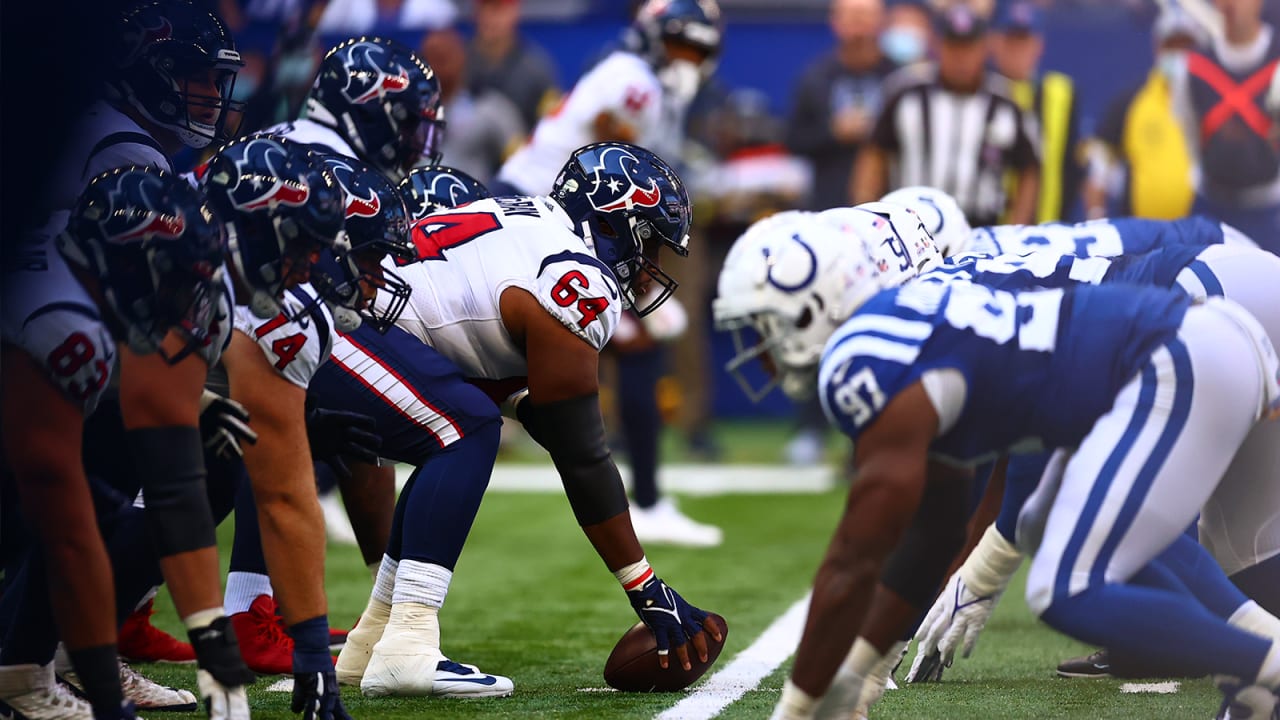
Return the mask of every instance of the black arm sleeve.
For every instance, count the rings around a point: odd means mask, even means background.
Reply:
[[[967,512],[970,501],[969,483],[955,476],[930,482],[912,521],[895,550],[886,561],[882,569],[881,582],[922,611],[928,609],[946,578],[946,572],[966,540]]]
[[[526,400],[519,404],[516,414],[532,438],[547,450],[561,477],[565,492],[578,522],[581,526],[593,525],[609,519],[625,511],[628,505],[620,474],[612,458],[605,439],[605,431],[597,393],[580,397],[538,405]]]

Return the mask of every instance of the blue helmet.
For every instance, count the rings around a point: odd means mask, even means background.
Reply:
[[[348,142],[360,158],[397,182],[410,170],[424,160],[432,164],[439,162],[444,126],[440,84],[431,68],[409,49],[391,40],[375,37],[362,37],[344,41],[330,50],[321,62],[319,72],[307,102],[307,117],[331,127]]]
[[[378,333],[385,333],[402,313],[412,289],[404,280],[380,264],[388,254],[397,260],[410,261],[415,257],[409,238],[409,217],[397,188],[384,175],[357,159],[331,154],[321,154],[322,160],[345,194],[345,244],[323,252],[312,268],[311,283],[330,305],[339,330],[349,332],[367,321]],[[377,288],[380,298],[379,309],[374,309],[364,291]]]
[[[57,237],[57,247],[67,261],[95,278],[108,311],[103,316],[115,336],[137,354],[159,352],[172,364],[209,342],[211,325],[219,319],[224,238],[221,226],[199,192],[182,178],[150,167],[116,168],[93,178],[72,208],[66,229]],[[169,330],[176,330],[185,340],[184,346],[171,356],[160,348]]]
[[[580,148],[573,153],[555,182],[550,196],[567,212],[575,230],[592,248],[597,258],[610,267],[622,286],[624,296],[636,313],[643,316],[657,308],[677,287],[676,281],[660,269],[658,258],[660,249],[665,247],[687,257],[691,214],[690,200],[683,184],[672,168],[654,153],[635,145],[619,142],[601,142]],[[637,294],[645,291],[651,281],[663,289],[642,307],[637,304]]]
[[[477,200],[493,196],[478,180],[458,169],[436,165],[431,167],[415,168],[397,187],[414,222],[440,210],[452,208]]]
[[[108,94],[115,102],[132,107],[150,121],[175,133],[184,144],[198,149],[226,138],[223,131],[230,112],[243,110],[243,103],[231,100],[237,72],[244,64],[227,29],[218,17],[186,0],[158,0],[138,7],[123,15],[115,32],[114,67],[109,75]],[[191,88],[196,83],[212,90],[212,94]]]
[[[707,55],[707,69],[713,66],[720,53],[724,29],[719,6],[715,0],[647,0],[637,11],[635,19],[624,37],[624,45],[630,50],[649,60],[655,67],[666,63],[664,41],[673,42],[700,50]]]
[[[245,137],[221,148],[202,170],[203,186],[210,204],[226,225],[229,259],[239,279],[252,291],[248,306],[256,316],[267,320],[283,312],[282,295],[293,279],[309,269],[314,255],[340,242],[344,226],[344,199],[340,188],[317,154],[303,145],[275,136]]]

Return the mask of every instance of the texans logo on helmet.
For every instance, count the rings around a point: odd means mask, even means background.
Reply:
[[[457,207],[462,199],[466,197],[468,192],[464,183],[456,177],[447,173],[440,173],[432,181],[430,192],[430,197],[439,198],[434,204],[442,209],[447,208]],[[445,198],[448,204],[444,206]]]
[[[161,24],[155,27],[147,27],[143,29],[144,31],[140,43],[141,46],[145,46],[157,41],[169,39],[172,35],[172,26],[170,22],[167,18],[161,18]]]
[[[658,205],[661,198],[661,192],[655,180],[650,178],[646,189],[636,183],[639,161],[630,151],[620,147],[608,147],[598,154],[596,160],[598,164],[590,169],[594,176],[592,188],[588,192],[588,198],[592,206],[601,213],[637,207],[652,207]]]
[[[385,72],[374,59],[373,54],[384,54],[388,51],[379,45],[358,44],[347,50],[347,55],[343,60],[348,82],[342,93],[353,104],[362,104],[390,93],[397,93],[406,90],[410,83],[408,72],[401,66],[397,75],[391,75]]]
[[[377,217],[381,211],[381,204],[377,193],[370,189],[366,189],[369,197],[359,197],[360,184],[355,175],[355,170],[351,165],[340,158],[332,157],[327,157],[323,160],[342,188],[346,197],[345,212],[345,217]]]
[[[161,208],[164,189],[162,181],[154,175],[140,172],[127,172],[120,175],[118,181],[108,194],[108,201],[111,208],[106,217],[107,240],[114,243],[126,243],[133,240],[154,237],[173,239],[181,237],[185,230],[185,218],[181,215],[170,215]],[[122,220],[128,225],[117,230],[114,226]]]
[[[258,139],[247,142],[239,158],[235,160],[238,178],[236,186],[229,194],[234,208],[249,211],[281,205],[300,206],[306,203],[310,195],[310,188],[296,172],[290,173],[290,161],[285,149],[275,142],[267,139]]]

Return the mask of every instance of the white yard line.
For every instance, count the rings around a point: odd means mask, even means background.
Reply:
[[[689,695],[670,708],[656,716],[655,720],[709,720],[753,689],[794,653],[799,640],[807,613],[809,597],[808,593],[778,618],[749,646]]]
[[[666,491],[689,495],[758,494],[805,494],[826,492],[835,486],[835,470],[825,466],[798,468],[782,465],[716,465],[685,464],[663,466],[659,472],[659,484]],[[490,491],[506,492],[563,493],[563,488],[558,474],[552,465],[499,465],[494,470],[489,486]],[[408,465],[397,465],[397,486],[403,487],[413,469]],[[620,466],[625,484],[630,487],[630,472],[625,466]]]
[[[1120,691],[1123,693],[1143,693],[1166,694],[1173,694],[1178,692],[1180,687],[1180,682],[1176,681],[1164,681],[1166,682],[1142,683],[1125,683],[1121,685]]]

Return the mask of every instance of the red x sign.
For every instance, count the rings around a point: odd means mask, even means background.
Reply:
[[[1217,132],[1225,122],[1237,114],[1250,129],[1263,138],[1268,137],[1271,122],[1269,117],[1262,112],[1254,101],[1254,97],[1266,89],[1279,60],[1272,61],[1238,84],[1211,60],[1199,54],[1193,53],[1188,56],[1188,70],[1195,76],[1207,83],[1222,99],[1202,118],[1200,132],[1202,141]]]

